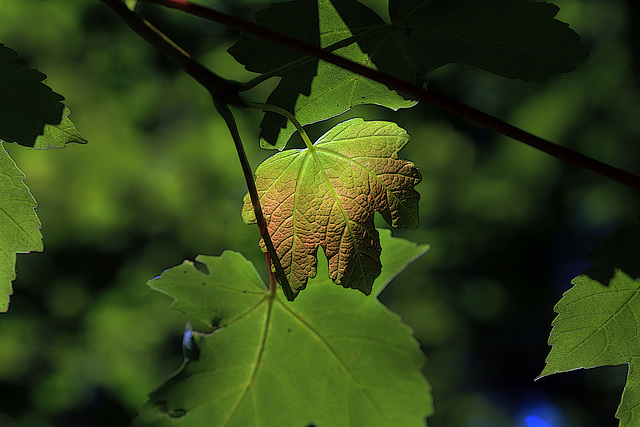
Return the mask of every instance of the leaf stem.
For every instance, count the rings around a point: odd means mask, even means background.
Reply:
[[[195,60],[183,49],[149,22],[140,18],[137,14],[133,12],[121,0],[100,0],[116,13],[133,29],[152,45],[166,55],[180,66],[211,93],[216,108],[225,121],[234,141],[243,171],[259,228],[260,235],[266,246],[268,252],[265,256],[270,276],[270,295],[275,295],[276,285],[276,275],[288,300],[292,301],[295,297],[291,289],[268,232],[251,169],[242,144],[234,117],[229,109],[229,105],[247,108],[246,103],[239,97],[238,83],[223,78],[214,73]],[[275,276],[272,270],[272,264],[275,268]]]
[[[271,112],[282,115],[290,121],[295,126],[304,142],[306,147],[310,150],[314,150],[313,144],[310,139],[303,127],[295,117],[294,115],[285,109],[276,105],[269,104],[263,103],[247,102],[247,108],[254,109]]]
[[[476,123],[482,126],[531,146],[558,159],[594,172],[636,189],[640,189],[640,177],[609,165],[534,135],[495,117],[467,105],[384,72],[372,69],[282,33],[241,18],[226,14],[219,11],[184,0],[143,0],[179,10],[226,26],[310,55],[385,85],[393,89]]]
[[[295,298],[276,252],[267,227],[266,221],[263,214],[259,197],[253,176],[239,133],[234,117],[226,103],[214,99],[214,103],[218,111],[225,121],[234,141],[247,185],[259,230],[260,235],[264,242],[267,249],[265,256],[270,279],[269,292],[270,295],[275,295],[277,282],[279,281],[286,297],[290,302]],[[276,267],[274,273],[272,266]]]

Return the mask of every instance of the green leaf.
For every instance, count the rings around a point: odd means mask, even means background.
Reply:
[[[359,104],[378,104],[394,110],[415,106],[416,102],[404,98],[384,85],[364,78],[326,62],[310,59],[292,68],[286,66],[301,59],[304,55],[250,36],[245,36],[228,51],[249,70],[260,73],[272,73],[283,78],[268,98],[267,103],[277,105],[293,113],[302,125],[310,124],[336,116]],[[329,0],[300,0],[292,2],[274,5],[256,14],[256,21],[261,25],[281,31],[324,48],[351,37],[352,33]],[[282,150],[296,129],[293,125],[281,116],[273,113],[266,113],[261,124],[260,142],[262,147]],[[334,50],[334,53],[364,65],[372,66],[370,59],[357,44],[353,43],[345,47]]]
[[[555,311],[559,313],[554,321],[549,341],[552,347],[540,377],[582,368],[591,368],[607,365],[629,364],[627,383],[616,415],[621,421],[621,426],[637,426],[640,422],[640,398],[638,384],[640,377],[637,371],[640,364],[640,340],[637,333],[640,316],[640,280],[635,280],[618,269],[607,287],[583,274],[572,281],[574,285],[563,297],[555,307]]]
[[[0,143],[0,312],[7,312],[12,288],[11,283],[16,277],[15,271],[16,253],[27,253],[31,251],[43,251],[42,237],[40,231],[41,224],[35,212],[36,202],[24,182],[25,176],[18,168],[5,149],[2,143]]]
[[[577,45],[578,35],[564,23],[554,19],[559,9],[552,4],[520,0],[389,0],[390,22],[386,22],[369,8],[355,0],[296,0],[291,2],[276,4],[256,14],[256,22],[324,48],[342,42],[349,46],[334,50],[336,54],[421,85],[431,71],[450,63],[468,64],[502,76],[532,81],[544,81],[553,76],[570,71],[587,56],[586,50]],[[411,107],[415,102],[405,100],[385,87],[324,62],[310,59],[303,61],[304,55],[249,36],[245,36],[228,51],[250,71],[282,76],[282,80],[267,101],[291,111],[303,125],[333,117],[358,104],[378,104],[394,109]],[[267,112],[262,123],[261,144],[265,147],[283,149],[295,128],[282,117]]]
[[[425,359],[408,327],[375,298],[355,292],[345,292],[334,286],[327,278],[311,280],[308,291],[294,302],[287,302],[282,293],[271,299],[252,265],[239,253],[226,251],[219,257],[199,256],[198,260],[207,266],[209,274],[203,273],[188,263],[166,271],[149,285],[177,300],[191,299],[190,307],[199,306],[206,309],[184,310],[200,319],[204,311],[210,313],[205,319],[217,318],[221,327],[210,334],[194,333],[199,352],[197,361],[185,362],[178,372],[153,393],[134,421],[134,426],[273,426],[304,427],[312,424],[316,426],[425,426],[425,417],[433,412],[429,386],[420,371]],[[397,257],[387,265],[384,254],[385,278],[376,283],[376,289],[381,289],[407,264],[426,251],[427,247],[392,238],[389,232],[382,232],[384,249],[406,250],[403,260]],[[224,300],[235,292],[235,305]],[[211,298],[214,292],[220,292],[220,298]]]
[[[324,135],[309,149],[283,151],[265,160],[256,170],[256,185],[271,238],[294,294],[305,288],[308,279],[316,275],[316,252],[321,245],[329,261],[329,275],[334,282],[346,288],[356,288],[369,295],[375,278],[381,273],[379,235],[374,226],[374,212],[379,211],[392,227],[413,228],[418,225],[418,208],[419,194],[413,189],[421,180],[420,173],[413,163],[399,158],[398,153],[410,140],[405,130],[390,122],[366,122],[361,119],[354,119],[339,124]],[[247,194],[243,208],[243,217],[248,224],[256,223],[250,199]]]
[[[385,24],[380,18],[363,26],[361,15],[371,16],[366,7],[355,0],[333,0],[334,4],[357,39],[362,49],[371,55],[372,61],[379,69],[410,81],[422,82],[428,73],[450,63],[461,63],[474,66],[502,76],[530,81],[544,81],[553,76],[574,70],[576,65],[587,57],[587,51],[576,44],[580,37],[564,23],[554,19],[558,11],[556,6],[548,3],[523,0],[389,0],[390,24]]]
[[[616,416],[621,420],[620,426],[637,426],[640,422],[640,374],[637,369],[640,364],[640,339],[637,332],[640,321],[640,275],[638,271],[638,252],[640,237],[637,225],[618,229],[614,235],[587,257],[599,264],[586,270],[571,282],[575,285],[567,292],[554,308],[558,315],[554,321],[549,341],[552,347],[540,377],[581,368],[593,368],[598,366],[628,364],[627,380]]]
[[[7,142],[14,142],[22,145],[41,149],[60,148],[71,142],[86,143],[86,139],[79,133],[69,118],[70,110],[61,102],[65,99],[41,82],[47,77],[38,71],[24,67],[16,62],[17,54],[12,49],[0,44],[0,140]]]

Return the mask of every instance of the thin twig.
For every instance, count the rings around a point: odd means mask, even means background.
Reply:
[[[265,255],[270,276],[270,293],[275,293],[274,274],[272,270],[272,264],[275,268],[275,274],[282,287],[283,292],[289,301],[292,301],[295,297],[292,291],[278,257],[271,239],[261,206],[259,197],[253,176],[239,133],[235,120],[226,103],[221,102],[214,100],[217,109],[225,121],[233,138],[240,160],[251,200],[259,229],[260,234],[268,251]]]
[[[592,171],[636,189],[640,189],[640,177],[624,171],[529,133],[502,120],[462,103],[389,74],[369,68],[310,44],[244,19],[223,13],[214,9],[191,3],[185,0],[143,0],[179,10],[207,19],[295,50],[302,52],[383,84],[393,89],[425,102],[531,146],[561,160]]]
[[[100,0],[122,18],[130,27],[151,44],[177,64],[210,92],[214,98],[235,106],[244,106],[244,101],[239,97],[238,83],[233,81],[222,78],[191,57],[188,53],[148,21],[140,18],[137,14],[132,11],[120,0]]]
[[[222,78],[217,75],[192,58],[187,52],[147,21],[142,19],[119,0],[100,0],[115,12],[133,29],[151,44],[166,55],[180,66],[211,93],[215,106],[225,121],[233,138],[243,171],[253,206],[261,238],[264,242],[268,252],[265,256],[270,276],[270,283],[269,290],[271,295],[275,295],[275,281],[271,265],[275,266],[277,277],[287,298],[292,301],[295,297],[291,289],[268,232],[251,169],[242,144],[234,117],[227,105],[246,106],[239,96],[236,83]]]

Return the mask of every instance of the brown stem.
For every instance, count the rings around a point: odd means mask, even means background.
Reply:
[[[219,11],[184,0],[143,0],[179,10],[204,18],[307,54],[386,85],[393,89],[452,113],[531,146],[561,160],[592,171],[636,189],[640,189],[640,177],[624,171],[529,133],[502,120],[457,101],[383,72],[372,69],[287,35],[259,25],[244,19],[223,13]]]

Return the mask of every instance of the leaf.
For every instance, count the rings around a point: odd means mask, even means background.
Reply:
[[[632,278],[636,279],[640,278],[640,224],[636,224],[616,231],[614,236],[605,240],[603,244],[587,256],[587,260],[599,264],[584,271],[585,274],[605,285],[609,283],[613,276],[616,269],[620,269]]]
[[[308,279],[316,275],[316,252],[321,245],[329,261],[329,275],[334,282],[346,288],[356,288],[369,295],[374,280],[381,273],[379,235],[374,226],[374,212],[379,211],[392,227],[413,228],[418,225],[418,208],[419,194],[413,189],[421,180],[420,173],[413,163],[399,158],[398,153],[410,139],[405,130],[390,122],[366,122],[361,119],[354,119],[339,124],[324,135],[309,149],[283,151],[265,160],[256,170],[256,185],[270,236],[294,294],[305,288]],[[247,224],[256,223],[250,199],[247,194],[243,208],[243,216]]]
[[[517,0],[389,0],[391,22],[387,23],[371,9],[355,0],[297,0],[275,5],[256,14],[256,21],[261,25],[284,32],[292,36],[324,48],[346,40],[349,45],[334,51],[338,55],[421,85],[431,71],[450,63],[468,64],[502,76],[532,81],[544,81],[553,76],[573,70],[578,63],[587,57],[586,50],[576,45],[580,37],[564,23],[554,19],[559,9],[552,4]],[[305,55],[246,35],[228,51],[250,71],[278,75],[284,77],[266,102],[278,105],[292,112],[303,125],[333,117],[358,104],[378,104],[393,109],[412,107],[415,102],[406,100],[383,86],[321,61],[313,60],[302,62]],[[283,118],[267,112],[261,125],[261,146],[283,149],[295,128]]]
[[[581,368],[593,368],[598,366],[628,364],[627,380],[616,416],[621,420],[620,427],[637,426],[640,422],[640,374],[637,369],[640,364],[640,337],[637,330],[640,320],[640,278],[638,272],[638,224],[618,230],[587,258],[600,264],[586,270],[572,282],[574,286],[566,292],[555,308],[558,315],[554,321],[549,341],[552,347],[540,377]]]
[[[640,421],[640,391],[637,387],[640,380],[637,369],[640,364],[640,339],[638,333],[638,328],[640,313],[640,280],[634,280],[618,269],[607,287],[583,274],[572,281],[574,286],[566,292],[554,310],[559,313],[554,321],[549,341],[552,347],[540,377],[582,368],[590,368],[607,365],[629,364],[627,383],[616,416],[622,421],[620,426],[636,426]]]
[[[416,102],[404,98],[384,85],[364,78],[326,62],[310,59],[296,67],[276,71],[275,75],[282,76],[280,83],[268,98],[267,103],[277,105],[293,113],[302,126],[338,116],[358,104],[378,104],[394,110],[415,106]],[[299,0],[291,2],[273,5],[256,14],[256,21],[261,25],[281,31],[321,47],[327,47],[352,36],[350,31],[329,0]],[[249,70],[260,73],[273,72],[281,67],[303,58],[302,54],[246,35],[228,51]],[[283,150],[296,128],[282,116],[273,113],[266,113],[261,123],[260,143],[262,147]],[[357,44],[353,43],[345,47],[335,50],[334,53],[364,65],[371,65],[370,59]]]
[[[390,24],[385,24],[380,18],[364,26],[359,16],[372,14],[365,11],[366,7],[355,0],[332,0],[340,14],[352,30],[362,49],[371,55],[372,61],[379,69],[410,81],[422,82],[431,71],[451,63],[461,63],[474,66],[502,76],[530,81],[545,81],[554,76],[574,70],[576,65],[587,57],[587,51],[576,44],[580,37],[566,24],[554,19],[559,9],[554,5],[543,2],[531,2],[527,0],[389,0]]]
[[[179,301],[188,299],[190,307],[199,307],[194,314],[189,307],[186,312],[200,318],[204,312],[211,313],[205,319],[217,318],[220,328],[209,334],[194,334],[199,350],[199,360],[186,362],[178,372],[153,393],[134,421],[133,426],[273,426],[304,427],[312,424],[316,426],[425,426],[424,418],[432,413],[430,388],[420,371],[425,359],[408,327],[375,298],[352,292],[344,292],[332,285],[327,278],[312,280],[305,295],[288,303],[281,293],[271,299],[253,266],[240,253],[225,251],[220,257],[200,256],[196,259],[207,266],[209,274],[201,272],[188,262],[168,270],[149,285]],[[398,257],[388,265],[383,254],[386,278],[376,282],[376,290],[381,289],[405,266],[427,250],[427,246],[392,238],[389,232],[381,232],[385,249],[404,250],[404,257]],[[211,298],[218,291],[219,297]]]
[[[61,148],[71,142],[86,143],[86,139],[79,133],[69,118],[70,110],[61,103],[65,99],[41,82],[47,77],[38,71],[21,66],[16,62],[17,54],[12,49],[0,44],[0,140],[40,149]]]
[[[9,300],[12,290],[11,283],[16,277],[15,271],[16,253],[27,253],[31,251],[43,251],[42,237],[40,231],[41,224],[35,212],[36,202],[24,182],[25,176],[18,168],[0,142],[0,313],[8,310]]]

